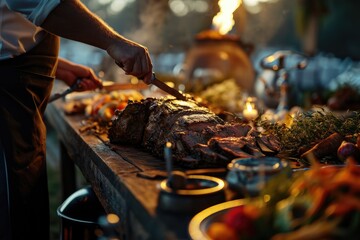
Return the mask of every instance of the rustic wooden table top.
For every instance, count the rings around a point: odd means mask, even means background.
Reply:
[[[46,113],[47,120],[55,129],[61,142],[63,143],[69,156],[79,168],[82,173],[94,190],[100,201],[108,213],[116,213],[120,218],[121,225],[120,230],[126,239],[189,239],[188,232],[188,223],[194,214],[177,214],[165,212],[159,210],[158,202],[159,192],[159,183],[166,177],[165,162],[138,148],[127,146],[114,146],[109,143],[106,134],[98,135],[79,131],[83,126],[83,121],[85,117],[82,115],[73,115],[69,116],[64,113],[63,108],[64,103],[61,99],[48,105]]]

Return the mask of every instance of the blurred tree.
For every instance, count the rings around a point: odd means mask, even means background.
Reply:
[[[360,4],[360,0],[348,0],[344,1],[332,0],[326,0],[329,14],[323,19],[319,28],[318,49],[324,52],[329,52],[340,58],[351,58],[354,60],[360,60],[360,18],[359,14]]]
[[[301,39],[303,51],[307,54],[311,56],[316,54],[317,50],[317,43],[319,27],[320,22],[323,18],[328,13],[327,6],[327,0],[297,0],[296,5],[297,5],[295,14],[296,20],[296,26],[297,32]]]

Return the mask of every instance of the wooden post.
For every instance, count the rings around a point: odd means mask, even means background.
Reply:
[[[60,147],[61,151],[60,156],[61,154],[61,161],[60,165],[61,169],[61,173],[62,193],[62,199],[63,201],[74,192],[75,192],[77,188],[76,187],[75,165],[73,161],[70,157],[63,143],[61,141],[60,143]]]

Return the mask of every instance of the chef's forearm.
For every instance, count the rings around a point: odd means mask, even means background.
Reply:
[[[83,5],[80,1],[74,0],[64,0],[51,11],[41,25],[41,27],[50,32],[59,36],[94,46],[105,50],[125,72],[126,74],[135,76],[142,80],[146,83],[150,84],[153,78],[151,58],[147,48],[137,43],[123,37],[110,27]]]
[[[81,42],[106,50],[110,45],[122,37],[98,17],[94,14],[83,4],[79,1],[75,0],[63,0],[48,16],[41,26],[44,29],[52,33],[62,37]]]

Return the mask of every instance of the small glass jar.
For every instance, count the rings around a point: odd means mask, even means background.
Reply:
[[[262,157],[258,158],[244,158],[234,159],[228,166],[228,173],[226,179],[230,188],[242,196],[257,196],[263,188],[268,181],[273,177],[278,175],[284,173],[291,175],[291,169],[289,164],[287,161],[280,159],[276,157]]]

